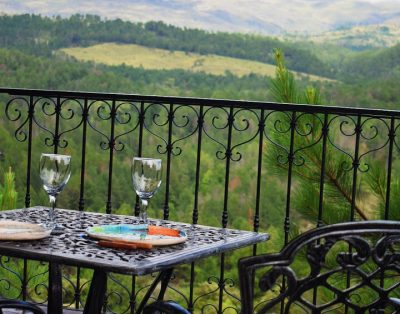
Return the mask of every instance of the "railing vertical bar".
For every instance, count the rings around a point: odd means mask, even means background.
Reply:
[[[197,147],[196,168],[196,172],[194,198],[194,205],[192,217],[192,222],[194,225],[198,223],[198,199],[200,180],[201,155],[202,141],[202,134],[204,122],[204,109],[201,105],[198,118],[198,136]],[[191,263],[190,280],[188,310],[193,314],[194,306],[194,292],[195,270],[195,263],[193,262]]]
[[[26,183],[25,206],[26,208],[30,207],[30,195],[31,175],[32,153],[32,131],[34,111],[34,100],[33,96],[29,97],[28,121],[29,125],[28,126],[28,151],[27,162]],[[22,299],[25,300],[27,299],[27,267],[28,261],[25,257],[23,260],[23,273],[21,286],[22,294]]]
[[[145,118],[144,104],[143,100],[140,105],[139,122],[139,129],[138,148],[137,155],[138,157],[142,157],[143,137],[143,130]],[[140,207],[139,198],[137,194],[136,196],[134,212],[134,216],[138,216],[140,212]]]
[[[223,314],[224,313],[223,308],[223,299],[225,284],[225,253],[223,253],[221,254],[220,263],[220,276],[218,286],[219,284],[219,295],[218,312],[216,313],[221,314]]]
[[[224,195],[224,204],[221,223],[223,228],[226,228],[228,223],[228,210],[229,188],[230,168],[230,164],[232,152],[231,150],[232,140],[232,131],[234,120],[233,111],[233,107],[230,107],[228,119],[228,136],[226,150],[225,180]],[[219,289],[219,293],[218,314],[223,314],[223,299],[225,284],[225,254],[222,252],[220,260],[220,268]]]
[[[259,133],[258,156],[257,176],[256,197],[256,205],[253,223],[253,230],[258,233],[260,221],[260,204],[261,186],[262,168],[263,146],[265,123],[265,112],[263,108],[260,113],[259,122],[258,127],[259,125]],[[257,255],[257,246],[256,243],[253,247],[253,255]]]
[[[288,169],[287,182],[286,201],[286,205],[284,223],[284,245],[286,246],[288,242],[289,238],[290,224],[290,217],[291,195],[292,173],[293,162],[294,160],[294,138],[296,126],[296,113],[297,112],[293,111],[290,120],[290,141],[288,159]],[[287,279],[283,278],[281,291],[285,291],[286,285],[286,280]],[[281,305],[280,313],[283,314],[284,308],[284,300],[282,300]]]
[[[198,196],[199,192],[200,174],[201,158],[202,138],[202,134],[204,122],[204,117],[203,106],[200,106],[200,110],[198,120],[198,136],[197,147],[196,168],[196,172],[194,198],[194,207],[192,217],[192,223],[197,225],[198,221]]]
[[[25,207],[29,208],[30,204],[30,194],[31,174],[32,152],[32,130],[34,111],[34,101],[33,96],[30,96],[29,103],[28,116],[29,122],[28,131],[28,152],[26,179],[26,186],[25,203]]]
[[[111,214],[112,202],[112,184],[113,164],[113,160],[115,141],[114,137],[115,127],[116,111],[116,107],[115,100],[113,100],[112,103],[110,115],[111,121],[110,133],[109,150],[109,164],[108,185],[107,199],[106,208],[106,212],[107,214]]]
[[[21,285],[22,294],[22,298],[24,301],[27,300],[27,282],[28,284],[27,275],[27,271],[28,261],[25,257],[23,260],[23,273]]]
[[[324,120],[322,130],[322,150],[321,159],[320,180],[319,200],[318,211],[317,224],[317,228],[323,225],[322,217],[323,212],[324,190],[324,183],[326,167],[327,142],[328,132],[329,134],[328,119],[328,114],[324,114]]]
[[[326,155],[327,139],[329,130],[328,123],[328,114],[324,114],[324,120],[322,128],[322,145],[321,162],[320,177],[320,181],[319,188],[320,186],[319,195],[318,211],[317,224],[317,229],[323,225],[322,216],[323,212],[324,190],[326,163]],[[317,288],[314,288],[313,293],[313,304],[315,305],[317,304],[318,292]]]
[[[86,151],[87,131],[88,109],[88,100],[84,98],[84,105],[82,115],[83,122],[82,137],[81,158],[81,163],[80,184],[80,194],[78,207],[79,211],[83,211],[84,210],[85,202],[84,194],[85,188],[85,177],[86,155]]]
[[[361,115],[357,115],[357,121],[355,129],[355,133],[356,137],[355,142],[355,147],[353,163],[353,172],[352,187],[351,202],[350,221],[354,221],[355,217],[356,198],[357,194],[357,175],[360,162],[359,159],[359,148],[360,144],[361,128]]]
[[[131,314],[135,314],[136,308],[136,276],[134,275],[132,276],[131,285],[131,289],[130,302],[129,300],[130,306],[130,312]]]
[[[231,107],[229,112],[228,121],[228,135],[225,160],[226,160],[225,171],[225,176],[224,199],[224,204],[221,223],[223,228],[226,228],[228,223],[228,209],[229,189],[230,167],[231,156],[232,154],[231,148],[232,140],[232,131],[234,119],[233,114],[233,108]]]
[[[284,239],[284,244],[286,245],[289,239],[290,219],[291,194],[292,174],[292,170],[294,158],[294,137],[296,125],[296,112],[292,112],[290,123],[290,143],[288,159],[288,174],[287,179],[286,204],[284,224],[284,230],[285,234]]]
[[[392,167],[393,151],[395,136],[395,119],[392,117],[390,121],[390,128],[388,136],[389,138],[389,144],[388,159],[387,172],[386,191],[385,206],[384,219],[387,220],[389,219],[390,200],[391,184]]]
[[[78,206],[78,211],[83,212],[84,211],[85,201],[84,195],[85,187],[85,181],[86,151],[87,131],[88,109],[88,100],[86,97],[84,100],[82,116],[83,121],[82,132],[81,160],[80,186],[80,194]],[[77,266],[77,274],[75,292],[75,308],[79,310],[80,302],[81,291],[80,282],[81,268]]]
[[[77,267],[77,272],[76,285],[74,294],[75,302],[75,308],[78,309],[79,309],[80,303],[81,289],[80,284],[81,268],[79,267]]]
[[[60,97],[58,96],[56,99],[56,105],[55,109],[56,119],[55,123],[54,142],[54,154],[56,154],[58,153],[59,141],[59,125],[60,121],[61,105]]]
[[[172,151],[172,125],[174,117],[174,113],[173,104],[171,103],[169,108],[168,117],[168,132],[167,153],[167,160],[166,177],[165,198],[163,212],[164,212],[163,217],[166,221],[169,217],[169,200],[170,178],[171,159]]]
[[[389,219],[390,201],[391,185],[392,165],[393,153],[393,149],[395,137],[395,120],[393,116],[390,121],[390,127],[388,135],[389,141],[389,148],[388,153],[387,168],[386,189],[385,202],[384,219],[387,220]],[[384,289],[384,282],[385,276],[384,272],[381,273],[380,282],[380,287]]]
[[[360,136],[362,131],[361,126],[361,115],[357,115],[357,120],[355,128],[355,136],[356,136],[355,140],[354,157],[352,165],[353,165],[352,191],[351,198],[351,207],[349,220],[354,222],[355,216],[356,199],[357,193],[357,177],[359,165],[360,164],[359,157]],[[350,287],[351,281],[351,274],[348,270],[346,277],[346,288]],[[347,314],[349,309],[347,305],[345,305],[345,314]],[[352,252],[352,247],[353,246],[349,245],[349,252]]]
[[[140,104],[139,121],[139,128],[138,143],[138,147],[137,156],[140,157],[142,156],[143,144],[143,132],[145,117],[145,112],[144,103],[142,100]],[[131,298],[130,302],[131,314],[134,314],[136,310],[136,276],[132,276],[132,287]],[[138,216],[140,212],[140,207],[139,198],[136,194],[134,213],[135,216]]]

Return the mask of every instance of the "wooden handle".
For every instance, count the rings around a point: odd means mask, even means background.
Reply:
[[[100,240],[97,244],[103,247],[113,248],[120,249],[150,249],[153,247],[152,244],[146,243],[142,243],[118,241],[114,240],[110,241],[106,240]]]

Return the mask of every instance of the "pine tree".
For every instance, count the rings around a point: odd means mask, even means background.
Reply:
[[[301,214],[308,222],[315,222],[318,216],[321,168],[322,164],[322,143],[321,138],[323,123],[323,115],[298,113],[296,120],[295,149],[300,149],[296,152],[292,172],[298,183],[294,185],[293,200],[292,204],[296,212]],[[327,145],[326,152],[324,187],[323,214],[319,223],[328,224],[350,220],[350,207],[352,203],[352,172],[348,170],[346,166],[348,162],[347,157],[339,152],[332,145]],[[275,101],[280,102],[315,104],[321,104],[320,92],[317,88],[310,86],[303,91],[298,88],[293,75],[285,66],[284,55],[282,50],[275,50],[276,74],[272,81],[272,91]],[[268,127],[275,128],[275,132],[271,132],[271,139],[280,145],[269,145],[267,152],[268,165],[273,165],[274,173],[283,177],[287,175],[288,167],[288,160],[284,161],[288,152],[281,147],[288,149],[290,145],[290,114],[281,114],[275,118],[274,125]],[[359,219],[368,219],[366,211],[356,200],[355,211]],[[334,139],[336,130],[330,129],[330,136]],[[279,126],[275,121],[280,119]]]
[[[15,189],[15,175],[12,171],[11,167],[9,167],[9,171],[5,173],[4,178],[4,187],[2,188],[1,199],[1,209],[4,210],[10,209],[14,209],[16,208],[17,198],[17,193]]]

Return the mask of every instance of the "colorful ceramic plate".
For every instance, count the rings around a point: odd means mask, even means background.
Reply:
[[[118,224],[116,225],[101,225],[88,228],[86,232],[90,237],[103,240],[115,240],[136,243],[149,243],[155,246],[161,246],[177,244],[185,242],[187,238],[185,231],[173,229],[163,227],[147,225],[147,224],[134,225],[126,224]]]
[[[31,223],[16,221],[6,220],[2,220],[4,221],[0,221],[0,240],[34,240],[41,239],[45,238],[49,236],[52,230],[47,230],[40,225]]]

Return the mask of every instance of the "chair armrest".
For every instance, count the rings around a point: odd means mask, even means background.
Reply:
[[[143,311],[143,314],[153,314],[157,313],[174,314],[189,314],[191,313],[178,304],[172,301],[157,301],[153,303],[146,306]]]

